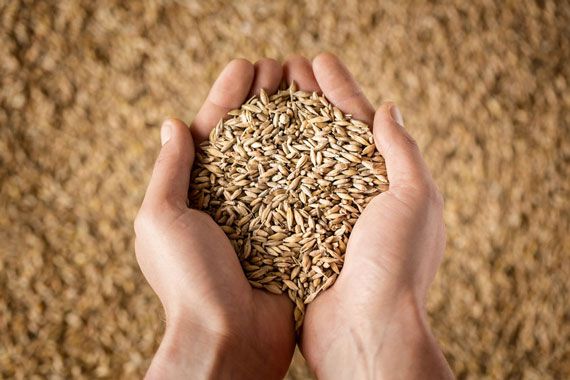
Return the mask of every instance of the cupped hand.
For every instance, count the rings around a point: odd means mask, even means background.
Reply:
[[[290,363],[295,343],[291,302],[284,296],[277,296],[251,287],[245,277],[233,247],[221,229],[207,214],[187,207],[187,195],[196,145],[207,137],[209,132],[230,109],[237,108],[251,95],[263,88],[270,93],[276,91],[282,79],[282,66],[275,61],[263,58],[254,65],[245,60],[235,60],[229,63],[216,81],[190,129],[179,120],[167,120],[161,128],[162,147],[154,168],[149,186],[135,223],[136,240],[135,244],[136,256],[142,271],[164,306],[166,318],[166,330],[163,340],[147,374],[147,378],[282,378]]]
[[[427,325],[424,303],[427,291],[441,261],[445,246],[445,231],[442,214],[443,201],[415,142],[404,129],[403,119],[397,107],[391,103],[384,104],[375,112],[344,65],[333,55],[324,53],[318,56],[311,63],[302,57],[292,57],[285,65],[285,76],[289,81],[295,80],[301,89],[320,91],[341,110],[372,126],[375,143],[379,151],[385,158],[390,185],[389,190],[375,197],[360,216],[350,236],[343,269],[335,284],[308,306],[302,333],[301,348],[306,359],[319,378],[438,378],[453,377]]]

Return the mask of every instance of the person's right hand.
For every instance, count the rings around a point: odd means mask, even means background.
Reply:
[[[453,378],[452,374],[427,325],[424,299],[442,258],[445,246],[445,229],[442,215],[443,201],[415,142],[404,129],[401,114],[393,103],[384,104],[375,112],[344,65],[332,54],[320,54],[311,64],[299,56],[295,73],[290,73],[304,90],[321,90],[326,97],[341,110],[373,126],[373,133],[376,146],[385,159],[390,183],[389,190],[375,197],[366,208],[356,223],[349,239],[344,266],[336,283],[308,306],[302,333],[301,351],[319,378]]]

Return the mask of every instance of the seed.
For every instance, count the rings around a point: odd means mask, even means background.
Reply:
[[[253,287],[263,289],[275,294],[286,294],[295,304],[294,318],[297,330],[302,324],[306,306],[320,293],[331,287],[341,271],[350,232],[360,214],[370,200],[388,187],[384,160],[375,148],[369,126],[343,113],[318,94],[299,91],[293,86],[270,96],[263,90],[238,109],[228,112],[227,118],[219,122],[211,132],[208,140],[200,144],[193,169],[189,200],[190,206],[207,212],[220,226],[232,243],[248,280]]]
[[[293,281],[289,280],[283,280],[283,281],[286,286],[292,290],[297,291],[299,289],[298,287]]]
[[[282,294],[282,292],[279,286],[274,283],[270,283],[268,284],[264,284],[263,287],[270,292],[278,295]]]

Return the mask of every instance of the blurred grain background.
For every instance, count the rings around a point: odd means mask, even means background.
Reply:
[[[171,114],[190,121],[222,66],[234,56],[255,60],[264,56],[281,59],[295,51],[311,57],[325,49],[344,59],[374,103],[391,99],[400,105],[409,130],[416,137],[445,196],[449,247],[429,299],[431,323],[458,378],[492,378],[561,379],[570,377],[569,237],[570,109],[570,5],[567,1],[387,2],[357,1],[242,1],[236,2],[10,1],[0,0],[0,378],[141,378],[164,331],[160,304],[140,273],[134,258],[132,221],[142,199],[159,143],[158,124]],[[296,357],[288,378],[300,380],[309,376],[301,357]]]

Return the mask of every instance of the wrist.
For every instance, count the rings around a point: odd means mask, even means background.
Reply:
[[[276,377],[273,370],[268,364],[265,352],[260,352],[253,342],[252,334],[243,332],[241,328],[230,323],[217,322],[208,324],[194,323],[188,317],[189,312],[177,317],[167,316],[166,330],[163,339],[147,373],[146,379],[180,378],[221,379],[219,378],[248,379],[257,377],[272,378]]]
[[[445,375],[450,374],[448,367],[430,331],[425,310],[422,303],[412,296],[402,296],[389,310],[385,309],[379,315],[375,312],[370,315],[353,315],[347,316],[343,324],[347,327],[331,344],[319,363],[313,368],[318,378],[378,378],[382,379],[399,378],[430,378],[430,374]]]
[[[158,350],[147,373],[146,379],[177,378],[217,378],[223,370],[222,358],[227,356],[228,340],[223,336],[199,326],[194,326],[179,320],[167,322],[166,330]]]

